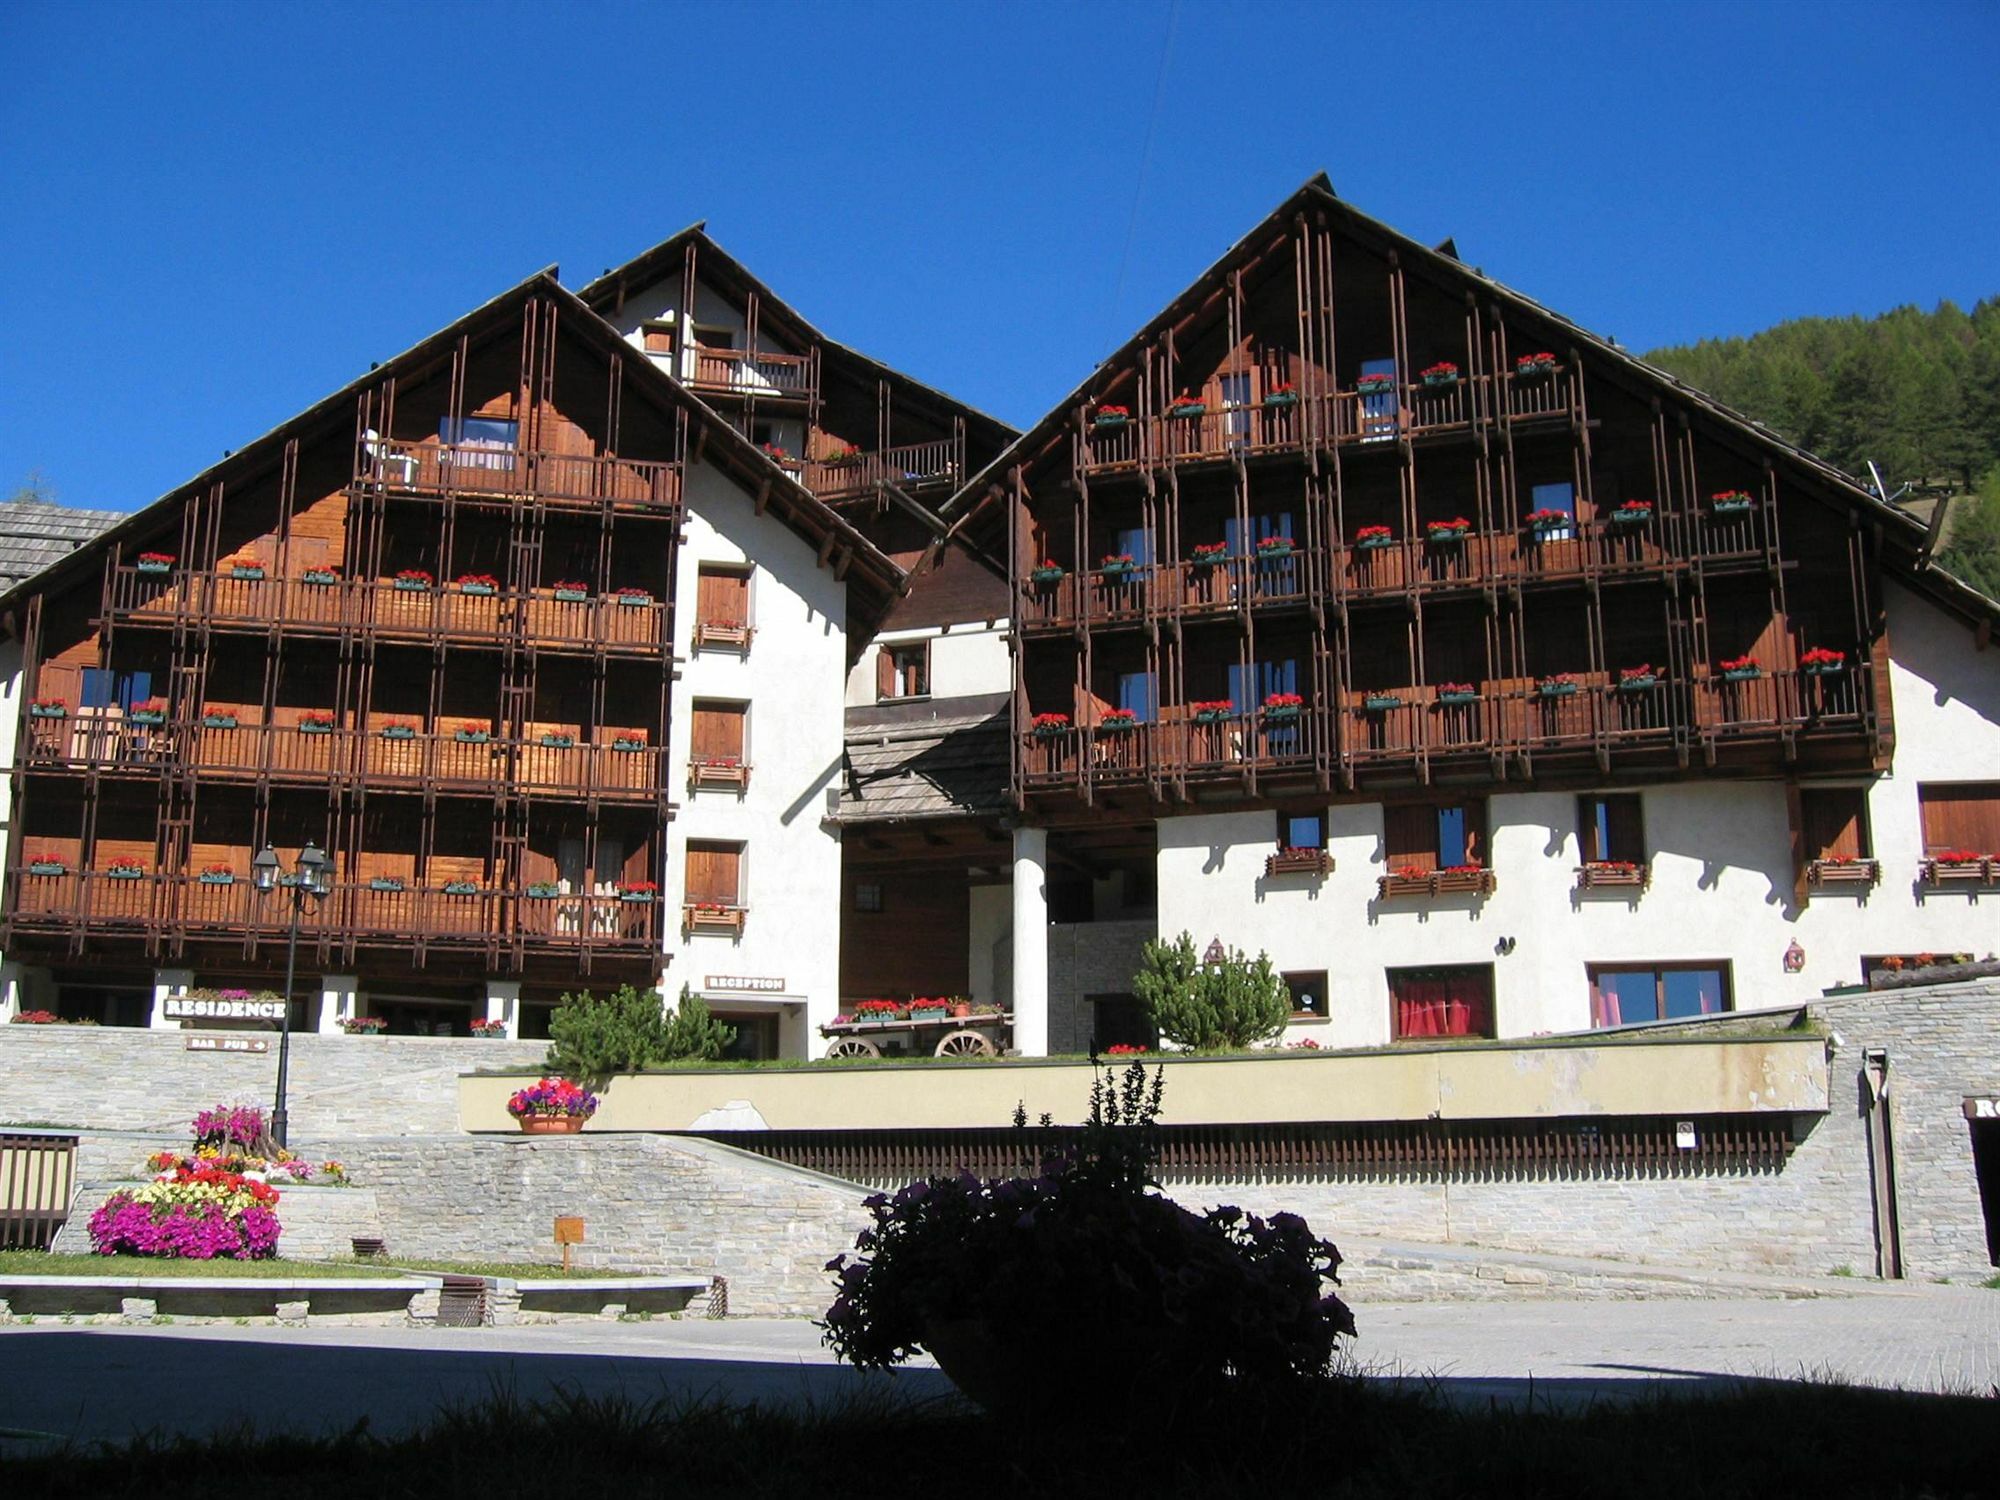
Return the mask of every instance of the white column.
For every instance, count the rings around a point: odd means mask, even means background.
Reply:
[[[508,1039],[518,1039],[520,1035],[520,998],[521,986],[520,982],[489,979],[486,983],[485,1020],[505,1023]]]
[[[1022,827],[1014,831],[1012,966],[1013,1037],[1015,1049],[1023,1056],[1047,1056],[1049,993],[1046,869],[1047,857],[1047,830]]]
[[[358,1014],[358,975],[330,973],[321,975],[321,990],[315,1030],[320,1035],[339,1034],[341,1020]]]
[[[6,1024],[23,1009],[24,976],[20,965],[12,961],[0,961],[0,1025]]]
[[[179,1030],[182,1021],[165,1017],[165,1002],[169,997],[182,995],[193,986],[194,971],[183,969],[160,969],[155,972],[154,994],[149,1023],[151,1029]]]

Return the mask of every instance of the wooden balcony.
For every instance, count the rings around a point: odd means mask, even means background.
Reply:
[[[1238,779],[1248,773],[1316,772],[1328,762],[1329,746],[1325,716],[1307,707],[1293,716],[1275,717],[1260,711],[1197,719],[1181,717],[1114,730],[1099,726],[1066,729],[1054,734],[1028,734],[1022,741],[1022,775],[1029,788],[1106,786],[1173,779],[1212,780]]]
[[[509,503],[531,499],[562,510],[633,510],[673,516],[681,503],[682,477],[680,464],[443,444],[433,439],[416,442],[394,442],[365,438],[357,444],[354,484],[390,493],[427,498],[451,497]]]
[[[1701,666],[1690,685],[1692,732],[1704,745],[1717,748],[1737,741],[1779,737],[1791,742],[1818,737],[1856,735],[1873,739],[1878,730],[1873,669],[1866,665],[1844,665],[1831,671],[1808,669],[1769,671],[1758,668],[1755,677],[1713,673]]]
[[[698,392],[764,400],[809,401],[817,397],[819,381],[818,352],[801,355],[710,348],[696,345],[693,377],[689,383]]]
[[[1302,546],[1288,552],[1226,558],[1219,562],[1187,561],[1067,573],[1060,579],[1039,586],[1030,579],[1020,595],[1024,629],[1069,629],[1081,625],[1109,627],[1144,624],[1169,615],[1196,617],[1253,608],[1302,607],[1324,586],[1322,553]]]
[[[593,951],[627,957],[649,956],[659,947],[658,903],[635,901],[616,894],[558,894],[539,899],[516,889],[481,888],[470,891],[389,879],[339,882],[323,900],[306,902],[300,914],[301,943],[321,952],[353,954],[359,948],[415,949],[420,958],[433,950],[487,950],[517,945]],[[36,877],[24,868],[15,878],[11,919],[14,933],[75,940],[97,935],[144,936],[153,952],[178,953],[190,942],[259,938],[278,942],[288,934],[292,905],[287,892],[261,893],[245,875],[222,881],[176,873],[123,878],[95,869]]]
[[[151,726],[119,717],[29,720],[20,742],[21,766],[32,772],[70,772],[152,777],[186,766],[217,782],[267,780],[315,785],[349,781],[367,785],[495,796],[515,786],[543,796],[580,800],[653,801],[664,790],[664,750],[645,743],[642,731],[600,727],[594,741],[579,742],[578,727],[537,728],[514,737],[453,731],[392,731],[384,724],[319,728],[300,722],[310,710],[281,709],[289,723],[246,723],[240,713],[205,718],[238,718],[233,728],[198,717]]]
[[[864,452],[844,461],[810,460],[803,466],[802,483],[821,499],[834,502],[873,496],[881,486],[891,484],[913,495],[931,490],[954,491],[964,478],[963,443],[957,439],[948,439],[926,443],[898,446],[874,452]]]
[[[318,577],[243,579],[224,572],[158,574],[126,566],[113,571],[111,612],[121,622],[169,627],[179,622],[200,622],[217,629],[267,632],[276,626],[306,634],[340,634],[366,630],[381,639],[446,640],[496,646],[517,639],[546,650],[652,655],[665,648],[668,638],[668,607],[647,594],[611,592],[576,598],[573,591],[539,587],[526,592],[467,593],[455,583],[425,587],[399,586],[393,579],[348,579],[322,573]]]

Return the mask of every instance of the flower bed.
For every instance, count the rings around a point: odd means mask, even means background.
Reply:
[[[266,1259],[275,1257],[281,1228],[276,1210],[281,1195],[269,1185],[240,1174],[216,1169],[177,1169],[172,1176],[137,1188],[116,1190],[89,1219],[88,1232],[93,1251],[104,1256],[120,1254],[179,1259]]]
[[[598,1097],[569,1080],[558,1077],[546,1077],[514,1093],[507,1103],[508,1113],[518,1120],[559,1119],[587,1120],[598,1110]]]

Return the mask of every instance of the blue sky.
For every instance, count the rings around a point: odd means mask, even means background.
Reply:
[[[1757,330],[1792,315],[1864,313],[2000,294],[2000,133],[1991,98],[2000,59],[2000,4],[1593,4],[1257,3],[919,4],[110,6],[15,0],[0,8],[0,225],[0,494],[37,470],[67,503],[133,509],[522,277],[555,262],[573,287],[696,219],[823,329],[1009,420],[1025,425],[1307,176],[1324,168],[1343,198],[1427,242],[1454,234],[1467,261],[1632,347]]]

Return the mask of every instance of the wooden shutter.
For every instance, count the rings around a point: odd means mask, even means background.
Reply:
[[[1947,849],[1967,850],[1979,853],[2000,852],[2000,783],[1920,787],[1919,792],[1925,855],[1932,855]]]
[[[1385,862],[1391,870],[1412,866],[1428,871],[1437,867],[1437,832],[1436,809],[1428,805],[1388,806],[1384,809],[1385,831]]]
[[[686,866],[686,896],[689,901],[707,901],[733,905],[738,903],[740,851],[736,846],[690,842],[687,849]]]
[[[876,685],[878,701],[885,701],[897,696],[896,664],[892,650],[885,645],[878,648],[876,667]]]
[[[1603,799],[1606,807],[1607,848],[1597,856],[1602,859],[1626,861],[1636,864],[1646,863],[1647,857],[1640,796],[1627,794],[1610,796]]]
[[[710,760],[729,758],[742,759],[744,742],[744,706],[739,704],[705,704],[694,707],[691,732],[691,753],[695,758]]]
[[[1806,860],[1833,857],[1863,858],[1867,853],[1863,836],[1863,790],[1858,788],[1803,789],[1801,796]]]
[[[698,575],[697,600],[697,619],[707,623],[726,623],[740,625],[748,623],[748,576],[742,573],[702,569]]]

